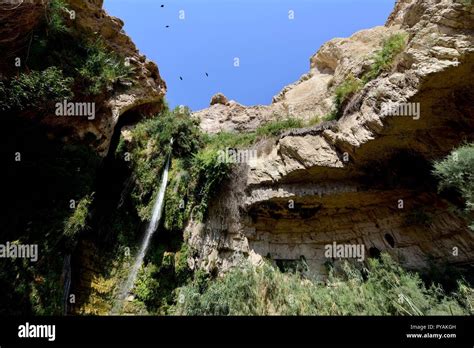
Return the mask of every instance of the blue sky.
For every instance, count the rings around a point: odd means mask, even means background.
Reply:
[[[309,59],[323,43],[335,37],[346,37],[359,30],[384,24],[394,5],[395,0],[105,0],[105,7],[109,14],[121,18],[125,23],[125,30],[131,37],[141,52],[158,64],[161,74],[168,86],[167,99],[170,106],[187,105],[195,111],[208,106],[211,96],[222,91],[229,99],[233,99],[245,105],[266,104],[286,85],[292,83],[309,70]],[[240,58],[240,67],[234,67],[234,58]],[[291,10],[295,19],[289,19]]]

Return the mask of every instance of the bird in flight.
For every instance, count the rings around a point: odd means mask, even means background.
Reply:
[[[207,77],[209,76],[207,72],[205,73]]]
[[[184,80],[183,79],[180,75],[180,78],[179,76],[180,80]]]

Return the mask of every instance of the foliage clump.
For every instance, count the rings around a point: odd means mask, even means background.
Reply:
[[[101,41],[97,41],[91,44],[85,45],[86,57],[78,68],[79,75],[82,80],[81,82],[85,87],[86,94],[97,95],[111,87],[120,80],[121,81],[131,84],[132,82],[131,77],[133,70],[130,65],[125,62],[121,57],[114,53],[109,52]]]
[[[179,300],[170,312],[180,315],[467,315],[472,314],[472,306],[467,305],[472,298],[472,290],[464,284],[460,285],[458,293],[446,295],[440,286],[425,287],[418,275],[405,271],[386,254],[382,254],[381,260],[369,259],[368,275],[348,263],[344,265],[342,275],[336,275],[331,271],[328,281],[324,284],[301,278],[298,274],[282,273],[267,263],[259,267],[244,264],[231,270],[223,278],[209,279],[195,278],[194,282],[176,291]]]
[[[91,204],[93,200],[93,194],[90,194],[81,199],[78,203],[74,210],[73,214],[67,219],[65,223],[64,234],[70,241],[75,241],[80,233],[87,230],[87,220],[89,216],[89,209]]]
[[[444,159],[435,162],[433,173],[439,180],[439,190],[442,191],[448,189],[452,189],[462,196],[465,201],[465,213],[471,217],[471,223],[470,228],[474,230],[474,219],[472,219],[472,215],[474,211],[474,144],[466,144],[453,151]]]
[[[32,31],[32,39],[29,45],[25,61],[22,65],[17,76],[5,81],[0,81],[0,111],[17,112],[34,112],[41,115],[53,114],[55,103],[75,99],[90,99],[100,94],[108,94],[120,81],[122,86],[131,86],[133,69],[122,57],[108,49],[103,41],[99,39],[90,40],[74,33],[72,27],[68,27],[66,18],[71,13],[67,8],[66,2],[62,0],[52,0],[48,2],[43,23]]]
[[[406,34],[400,33],[389,36],[383,43],[382,49],[376,52],[373,58],[374,61],[370,67],[369,71],[365,73],[362,79],[364,84],[376,78],[383,72],[390,70],[395,62],[398,55],[403,52],[406,46],[407,40]]]
[[[341,117],[343,111],[343,107],[351,97],[357,93],[361,89],[362,85],[361,81],[356,78],[351,74],[350,74],[343,83],[336,88],[335,93],[334,101],[335,107],[335,115],[337,119]]]
[[[65,23],[64,18],[67,8],[65,0],[50,0],[47,7],[46,16],[48,29],[52,34],[56,34],[68,32],[69,30]]]
[[[73,78],[64,76],[62,70],[57,67],[49,67],[42,71],[32,71],[29,73],[22,73],[17,77],[8,82],[0,82],[0,111],[22,111],[26,109],[35,109],[40,112],[52,109],[55,103],[73,97],[72,86],[73,82]]]

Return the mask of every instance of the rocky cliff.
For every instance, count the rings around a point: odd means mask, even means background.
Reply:
[[[257,144],[258,160],[236,167],[226,185],[210,207],[208,219],[203,223],[191,223],[188,229],[188,241],[200,255],[189,262],[196,267],[222,272],[246,257],[257,263],[264,257],[282,261],[292,261],[304,258],[315,274],[324,273],[324,264],[329,261],[324,255],[324,246],[333,243],[363,244],[371,257],[385,250],[406,267],[420,269],[428,267],[430,262],[441,261],[461,265],[473,262],[474,238],[463,220],[450,210],[453,200],[438,194],[430,176],[431,161],[445,155],[462,142],[473,140],[474,118],[472,107],[474,99],[473,76],[474,52],[474,7],[467,2],[448,0],[399,0],[385,26],[361,31],[346,39],[334,39],[323,45],[311,59],[311,70],[297,82],[283,89],[270,106],[245,107],[235,102],[215,103],[210,108],[195,113],[206,132],[231,131],[250,131],[275,116],[292,116],[306,119],[315,115],[323,116],[332,110],[335,90],[350,75],[361,79],[373,62],[373,56],[388,36],[398,33],[407,34],[407,44],[390,69],[367,83],[343,106],[341,119],[312,127],[286,132],[277,139],[266,140]],[[382,107],[391,102],[395,105],[413,103],[420,106],[420,117],[392,116]]]
[[[129,80],[117,82],[121,85],[103,92],[95,98],[97,112],[94,120],[84,120],[70,117],[66,118],[56,117],[51,109],[47,116],[40,121],[46,125],[52,136],[59,137],[67,141],[89,142],[102,156],[107,153],[114,130],[121,116],[128,112],[141,114],[142,116],[153,115],[162,109],[163,98],[166,91],[166,84],[161,78],[157,66],[138,51],[135,45],[123,30],[124,23],[120,19],[110,16],[102,9],[103,0],[69,0],[64,2],[65,6],[59,10],[65,26],[73,38],[95,42],[100,40],[107,48],[125,60],[133,72]],[[2,55],[0,62],[0,70],[4,79],[17,75],[19,70],[28,69],[31,48],[37,37],[38,29],[50,19],[50,7],[55,6],[54,1],[32,0],[34,1],[2,2],[0,8],[0,44]]]

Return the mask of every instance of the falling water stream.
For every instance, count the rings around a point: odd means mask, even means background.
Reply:
[[[171,156],[168,157],[162,176],[161,184],[153,207],[152,217],[149,223],[144,237],[130,273],[119,294],[118,300],[115,304],[112,310],[112,314],[116,314],[120,311],[127,296],[131,291],[134,285],[148,248],[152,237],[158,226],[161,218],[165,194],[168,178],[168,174]]]

